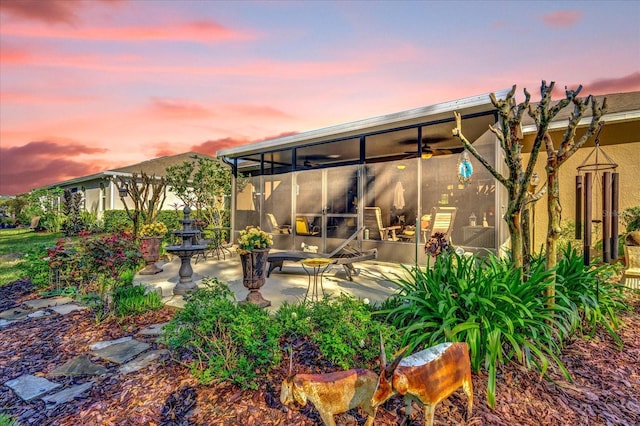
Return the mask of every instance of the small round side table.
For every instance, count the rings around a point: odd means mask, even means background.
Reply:
[[[309,281],[307,291],[305,295],[305,301],[308,297],[310,301],[319,301],[318,285],[319,283],[323,298],[324,296],[324,291],[322,283],[323,275],[330,265],[334,263],[334,259],[324,258],[312,258],[308,259],[305,259],[301,261],[303,268],[308,273]],[[309,297],[310,290],[312,295]]]

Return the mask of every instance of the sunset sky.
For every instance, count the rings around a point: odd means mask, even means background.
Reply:
[[[10,195],[48,184],[166,155],[192,151],[214,154],[219,149],[494,91],[517,85],[519,101],[525,87],[537,98],[541,80],[555,81],[559,88],[584,86],[582,95],[640,91],[640,1],[513,1],[411,2],[317,1],[295,2],[152,0],[0,0],[0,195]]]

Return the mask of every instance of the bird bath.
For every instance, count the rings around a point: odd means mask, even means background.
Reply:
[[[178,256],[182,262],[179,271],[179,281],[172,292],[176,295],[184,295],[195,290],[198,286],[192,281],[193,270],[191,264],[191,260],[192,256],[203,253],[206,249],[206,245],[194,244],[197,240],[201,232],[192,228],[194,220],[190,218],[191,209],[187,206],[183,209],[184,219],[180,221],[183,225],[183,230],[173,231],[173,234],[182,238],[182,244],[178,245],[171,245],[164,247],[167,252]]]

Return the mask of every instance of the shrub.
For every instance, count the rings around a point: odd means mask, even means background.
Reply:
[[[281,360],[281,353],[278,346],[278,329],[272,317],[264,310],[250,303],[244,304],[237,304],[228,286],[217,279],[205,278],[202,282],[206,287],[188,296],[184,307],[165,328],[165,337],[168,345],[179,362],[186,364],[190,369],[193,375],[203,383],[229,381],[243,388],[258,388],[254,380],[258,374],[263,375]]]
[[[132,286],[126,284],[125,286],[114,289],[113,296],[113,302],[116,314],[121,317],[132,315],[138,315],[148,311],[161,309],[163,305],[160,295],[154,291],[147,293],[145,287],[141,285]]]
[[[32,283],[38,288],[47,287],[50,283],[50,274],[49,261],[47,257],[43,255],[45,253],[43,248],[30,250],[26,255],[26,262],[23,264],[22,269],[25,275],[30,278]]]
[[[553,325],[557,323],[554,311],[546,308],[544,293],[550,273],[544,270],[544,265],[537,264],[532,266],[528,280],[523,284],[520,270],[514,268],[508,259],[503,260],[491,255],[482,262],[476,258],[451,254],[438,256],[432,269],[415,268],[408,271],[407,277],[397,281],[400,291],[390,309],[383,311],[404,335],[404,343],[410,344],[414,350],[435,345],[447,341],[464,341],[470,346],[472,370],[487,369],[489,374],[487,396],[490,407],[495,405],[496,374],[499,366],[515,358],[529,369],[533,364],[544,374],[551,360],[568,378],[568,373],[557,356],[559,352],[558,335]]]
[[[380,337],[384,340],[385,345],[388,349],[397,349],[398,344],[397,335],[394,328],[382,322],[372,319],[373,308],[362,301],[341,293],[337,298],[325,298],[321,301],[312,305],[311,314],[311,319],[314,325],[314,332],[307,336],[317,344],[322,355],[333,364],[343,369],[353,368],[377,360],[380,354]]]
[[[138,244],[133,235],[127,233],[121,232],[110,235],[91,238],[84,238],[78,241],[81,243],[80,251],[91,259],[91,271],[97,274],[101,274],[110,275],[116,277],[124,270],[129,269],[134,269],[140,266],[142,259]]]
[[[613,282],[610,278],[615,274],[614,267],[608,264],[603,264],[599,266],[584,266],[582,256],[569,244],[561,249],[561,254],[557,266],[556,291],[556,303],[563,311],[565,323],[571,334],[575,331],[586,332],[593,336],[598,325],[602,326],[607,329],[611,336],[622,346],[622,342],[615,330],[619,325],[619,319],[616,311],[625,307],[622,292],[622,286]],[[543,264],[544,259],[537,260]]]
[[[632,232],[630,231],[640,230],[640,206],[635,206],[637,207],[628,208],[621,212],[621,218],[623,223],[625,227],[626,232]]]
[[[103,225],[105,232],[110,233],[123,231],[132,232],[133,230],[133,223],[124,210],[108,210],[104,212],[103,219],[104,224]]]

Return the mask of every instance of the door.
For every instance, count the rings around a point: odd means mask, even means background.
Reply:
[[[357,229],[358,187],[358,165],[305,171],[296,174],[295,195],[295,245],[298,249],[303,243],[317,248],[319,252],[329,253],[354,233]]]

